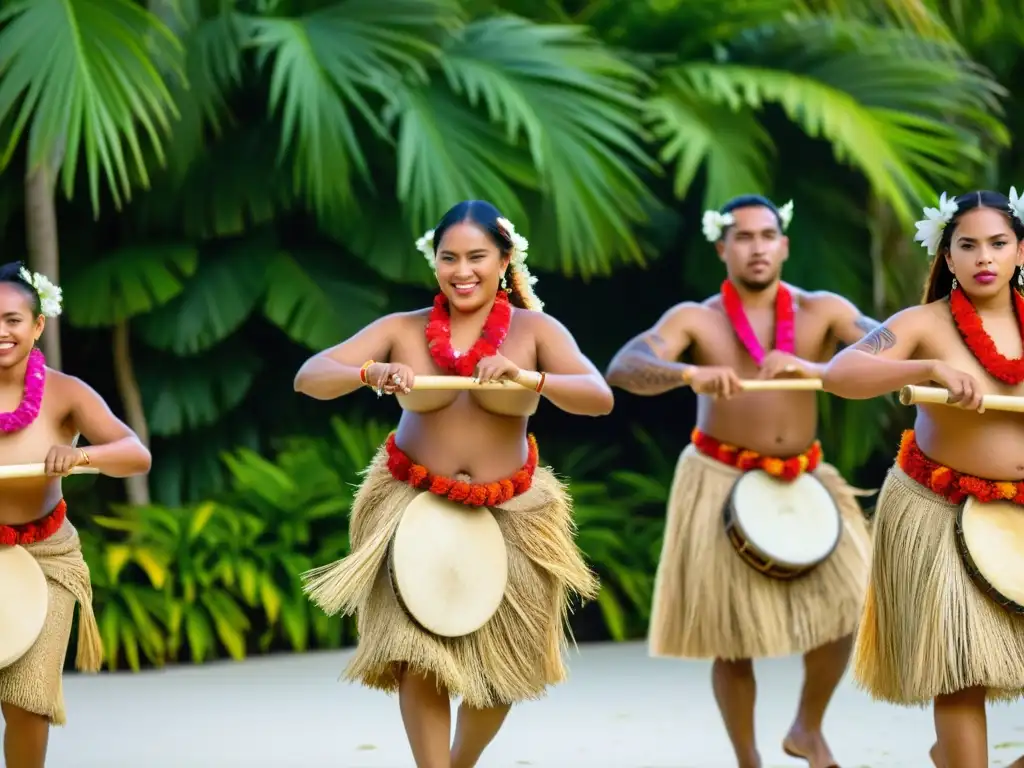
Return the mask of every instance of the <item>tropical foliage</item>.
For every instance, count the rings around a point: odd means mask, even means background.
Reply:
[[[273,648],[336,645],[352,628],[320,621],[294,595],[295,571],[344,547],[340,532],[356,469],[382,428],[363,419],[364,400],[326,406],[290,397],[292,372],[309,352],[334,343],[382,312],[429,302],[430,274],[411,244],[453,201],[473,197],[491,198],[530,239],[545,299],[598,364],[675,300],[704,296],[721,278],[699,233],[700,212],[737,193],[758,191],[797,202],[787,278],[805,287],[837,290],[877,317],[916,300],[925,260],[908,242],[915,211],[942,189],[1010,185],[1022,162],[1009,140],[1021,126],[1015,103],[1023,39],[1012,2],[970,7],[958,0],[502,0],[13,0],[0,9],[0,233],[12,253],[65,285],[66,327],[51,323],[44,338],[50,363],[84,374],[152,447],[156,460],[151,478],[96,485],[99,517],[86,533],[106,641],[128,666]],[[624,397],[598,434],[549,413],[552,451],[574,483],[582,540],[607,585],[598,608],[606,631],[617,638],[642,634],[671,463],[691,420],[687,400],[672,429],[660,418],[648,435],[633,427],[644,408]],[[904,412],[885,399],[857,404],[822,398],[823,439],[831,460],[848,474],[887,460]]]

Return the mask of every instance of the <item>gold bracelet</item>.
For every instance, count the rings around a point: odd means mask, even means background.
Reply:
[[[546,373],[542,371],[539,374],[539,380],[536,386],[536,391],[538,394],[542,393],[545,384],[546,378]]]
[[[362,384],[368,386],[367,374],[368,370],[375,362],[374,360],[370,359],[365,362],[360,369],[359,377]]]
[[[78,449],[81,453],[83,461],[83,464],[87,465],[91,465],[91,460],[88,454],[84,448],[79,447]]]
[[[681,374],[681,378],[684,385],[690,387],[692,380],[692,374],[694,366],[687,365],[683,369]]]

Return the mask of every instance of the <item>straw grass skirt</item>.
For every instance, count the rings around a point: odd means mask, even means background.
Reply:
[[[874,521],[874,548],[870,582],[854,656],[854,675],[857,683],[876,699],[909,706],[928,706],[937,695],[953,693],[971,687],[986,687],[989,700],[1012,700],[1024,696],[1024,617],[1005,611],[976,587],[963,565],[956,548],[954,526],[958,507],[910,479],[900,468],[893,467],[881,492]]]
[[[351,554],[342,560],[303,575],[310,598],[328,614],[356,613],[359,633],[358,648],[342,677],[389,693],[397,690],[401,665],[435,675],[453,697],[460,696],[470,707],[485,708],[543,697],[546,688],[567,678],[562,655],[568,640],[567,618],[572,591],[587,599],[596,597],[599,585],[575,546],[571,502],[564,487],[549,469],[537,467],[530,490],[492,511],[506,539],[508,555],[508,583],[501,607],[485,626],[467,637],[439,638],[415,626],[399,606],[387,573],[388,545],[407,505],[420,491],[393,478],[388,471],[383,448],[369,467],[353,505],[350,524]]]
[[[868,575],[870,543],[865,520],[854,492],[833,467],[822,463],[814,474],[825,485],[842,513],[843,529],[840,542],[831,556],[808,574],[788,582],[763,575],[742,560],[727,537],[723,524],[723,511],[740,471],[706,456],[690,445],[682,452],[677,465],[668,507],[668,517],[656,580],[649,640],[651,656],[686,658],[717,658],[729,660],[769,657],[803,653],[854,633],[860,613]]]
[[[76,669],[87,672],[99,671],[102,661],[102,648],[92,608],[92,595],[88,567],[83,558],[77,531],[66,519],[61,528],[47,539],[25,547],[36,558],[47,578],[49,611],[41,634],[29,651],[12,665],[0,670],[0,701],[48,718],[53,725],[65,725],[66,719],[62,682],[63,672],[76,602],[81,606]]]

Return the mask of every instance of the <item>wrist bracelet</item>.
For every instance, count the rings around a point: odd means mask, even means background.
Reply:
[[[359,377],[362,384],[369,386],[367,378],[367,372],[369,368],[376,362],[372,359],[365,362],[360,369]]]
[[[690,386],[692,381],[692,375],[694,366],[687,366],[682,369],[681,377],[682,381],[685,386]]]
[[[80,451],[82,458],[82,463],[85,465],[91,465],[91,460],[88,454],[84,448],[79,447],[78,450]]]
[[[546,373],[542,371],[539,373],[540,377],[536,386],[535,390],[537,393],[541,393],[543,389],[545,383],[546,377]]]

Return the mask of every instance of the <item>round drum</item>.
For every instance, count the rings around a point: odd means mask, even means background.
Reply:
[[[734,485],[724,511],[724,524],[727,535],[742,558],[759,572],[778,579],[792,579],[807,573],[830,556],[838,545],[842,532],[841,514],[831,495],[822,483],[811,474],[804,473],[792,482],[778,479],[761,470],[754,470],[742,474]]]
[[[976,584],[997,603],[1013,613],[1024,614],[1024,506],[1007,501],[982,503],[970,497],[958,512],[955,528],[957,546],[966,569]]]
[[[485,625],[498,609],[504,597],[508,574],[507,550],[504,537],[491,511],[484,507],[470,507],[424,491],[412,500],[403,513],[389,548],[389,573],[393,589],[400,604],[412,620],[425,631],[444,637],[458,637],[470,634]]]
[[[41,633],[48,613],[48,588],[44,574],[36,560],[21,546],[0,546],[0,669],[11,665],[29,651]]]

